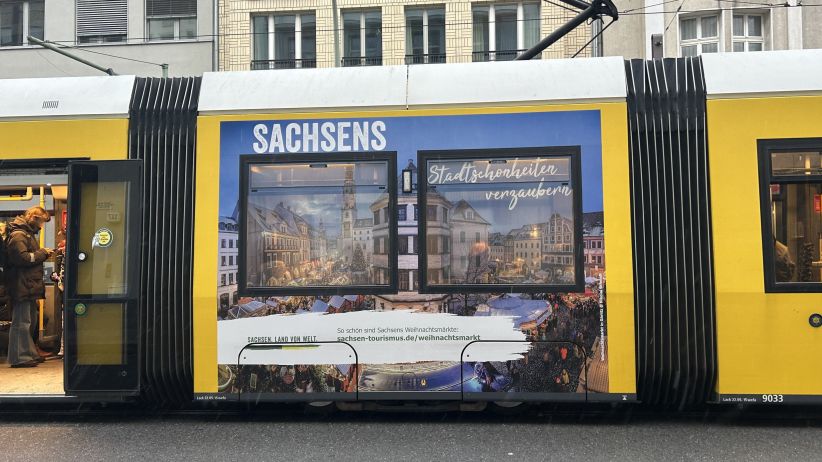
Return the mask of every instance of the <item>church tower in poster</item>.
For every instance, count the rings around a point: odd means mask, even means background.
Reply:
[[[343,186],[342,217],[342,243],[341,254],[344,262],[349,263],[353,254],[353,229],[357,216],[355,196],[355,187],[353,175],[353,166],[345,166],[345,177]]]

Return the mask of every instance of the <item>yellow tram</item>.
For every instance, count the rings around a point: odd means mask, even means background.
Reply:
[[[201,78],[165,79],[114,77],[0,81],[0,215],[5,221],[37,202],[55,218],[40,233],[40,246],[51,247],[66,233],[66,274],[62,289],[47,280],[55,265],[46,261],[47,297],[35,305],[38,348],[55,351],[64,332],[66,357],[26,369],[0,368],[0,404],[25,400],[143,400],[154,403],[296,401],[360,407],[386,401],[436,401],[466,408],[527,402],[639,402],[683,407],[708,403],[812,403],[822,399],[822,372],[815,362],[822,350],[822,53],[813,50],[730,54],[650,61],[624,61],[619,58],[415,66],[210,73]],[[0,335],[10,331],[11,319],[0,318]]]

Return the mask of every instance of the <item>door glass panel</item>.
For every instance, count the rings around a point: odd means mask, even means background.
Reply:
[[[128,182],[81,183],[81,199],[78,250],[86,255],[86,260],[77,264],[77,293],[84,295],[124,295],[128,289],[125,270],[126,258],[126,234],[128,202]]]
[[[77,344],[77,365],[120,365],[124,363],[123,357],[124,309],[123,305],[118,303],[103,303],[101,304],[78,304],[72,307],[76,316]]]

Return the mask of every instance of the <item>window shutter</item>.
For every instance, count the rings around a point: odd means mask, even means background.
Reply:
[[[146,13],[147,17],[166,16],[196,16],[197,12],[197,0],[147,0],[146,5]]]
[[[118,35],[127,35],[127,0],[76,0],[76,16],[77,36]]]

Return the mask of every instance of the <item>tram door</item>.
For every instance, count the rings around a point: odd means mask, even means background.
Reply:
[[[72,395],[104,393],[119,396],[135,394],[139,391],[139,314],[141,230],[141,161],[72,162],[69,166],[69,196],[66,265],[65,335],[66,341],[64,376],[66,393]]]

